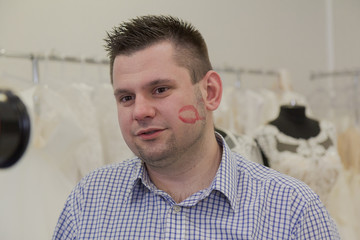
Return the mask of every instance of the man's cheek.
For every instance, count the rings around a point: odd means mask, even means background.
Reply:
[[[200,115],[196,108],[192,105],[187,105],[183,107],[178,111],[178,117],[182,122],[191,124],[195,124],[197,121],[206,119],[204,118],[206,117],[200,116]]]

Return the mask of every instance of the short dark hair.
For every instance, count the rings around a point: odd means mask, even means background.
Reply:
[[[193,26],[189,23],[175,17],[160,15],[147,15],[134,18],[113,28],[111,32],[107,32],[107,38],[104,39],[106,43],[105,48],[110,59],[110,68],[111,82],[113,82],[113,66],[116,56],[121,55],[128,55],[162,41],[170,41],[173,45],[175,49],[175,60],[179,65],[188,69],[194,84],[201,80],[204,75],[212,68],[209,58],[206,44],[200,32]]]

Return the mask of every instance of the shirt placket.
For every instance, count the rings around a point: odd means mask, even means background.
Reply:
[[[169,208],[166,215],[164,223],[165,224],[164,229],[165,235],[165,239],[186,239],[186,220],[184,214],[184,208],[180,206],[175,204],[170,207]]]

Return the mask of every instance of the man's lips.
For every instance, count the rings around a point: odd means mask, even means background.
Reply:
[[[145,134],[145,135],[153,133],[159,131],[163,130],[162,129],[156,128],[148,128],[150,129],[145,129],[137,131],[136,134],[137,136]]]
[[[164,129],[160,128],[148,128],[150,129],[145,129],[137,131],[135,135],[144,139],[151,139],[157,137],[160,133],[164,131]]]

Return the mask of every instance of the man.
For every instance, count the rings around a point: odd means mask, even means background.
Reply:
[[[336,226],[316,194],[303,183],[245,159],[240,155],[230,151],[222,137],[214,131],[212,112],[219,106],[222,92],[221,77],[211,68],[206,45],[200,33],[191,25],[176,18],[168,16],[143,16],[124,23],[108,34],[106,47],[110,55],[111,76],[118,112],[118,119],[122,134],[127,144],[137,157],[122,163],[104,167],[91,173],[80,182],[69,196],[55,231],[54,239],[260,239],[339,239]]]

